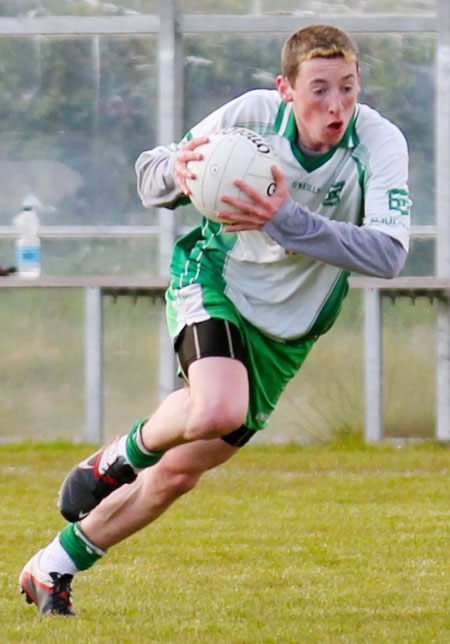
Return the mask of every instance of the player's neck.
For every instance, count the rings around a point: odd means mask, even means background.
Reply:
[[[306,158],[311,159],[319,156],[324,153],[323,151],[310,149],[306,146],[299,140],[298,141],[298,146],[302,153]]]

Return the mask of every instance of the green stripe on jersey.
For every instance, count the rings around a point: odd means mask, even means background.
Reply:
[[[223,234],[223,225],[203,219],[202,225],[194,229],[182,237],[176,242],[173,255],[171,269],[172,275],[176,276],[174,280],[174,287],[179,288],[199,281],[204,284],[209,284],[223,291],[226,286],[223,275],[224,267],[228,253],[235,246],[238,234],[232,233]]]

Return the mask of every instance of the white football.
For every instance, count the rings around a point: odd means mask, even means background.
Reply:
[[[218,220],[216,214],[221,211],[231,211],[236,210],[229,205],[221,201],[221,197],[225,195],[241,198],[250,202],[248,197],[233,184],[236,179],[241,179],[260,192],[270,195],[275,189],[275,183],[271,169],[273,165],[279,166],[279,158],[270,143],[257,133],[249,129],[240,127],[233,127],[214,132],[209,137],[209,142],[196,148],[203,156],[202,160],[189,162],[188,167],[196,175],[195,179],[188,180],[187,184],[191,192],[190,199],[198,211],[210,220],[224,224],[223,220]]]

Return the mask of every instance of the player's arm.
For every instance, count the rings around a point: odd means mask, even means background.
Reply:
[[[143,152],[138,158],[135,166],[137,177],[137,189],[142,202],[145,207],[159,207],[174,208],[183,195],[190,195],[186,183],[186,178],[195,178],[187,167],[188,162],[194,159],[202,159],[196,148],[208,141],[207,137],[197,137],[189,141],[177,149],[172,149],[162,146]]]
[[[361,227],[351,223],[327,219],[319,214],[311,212],[308,208],[295,201],[289,196],[288,188],[283,172],[274,166],[273,172],[277,188],[271,196],[263,195],[241,181],[235,181],[236,185],[250,198],[250,202],[235,198],[224,196],[223,201],[236,208],[236,213],[224,212],[218,216],[235,223],[225,229],[229,232],[237,232],[247,230],[262,230],[283,247],[292,252],[303,254],[350,271],[377,277],[391,278],[397,275],[403,266],[408,252],[398,240],[381,231],[367,227]]]
[[[408,253],[398,240],[380,231],[346,222],[332,220],[315,213],[311,213],[308,209],[289,199],[267,224],[261,229],[282,246],[294,252],[299,252],[344,269],[366,275],[385,278],[395,277],[401,271]]]
[[[180,144],[173,144],[169,147],[159,146],[141,153],[136,162],[135,167],[137,178],[137,189],[142,202],[145,207],[159,207],[174,208],[185,198],[189,196],[190,192],[186,183],[186,179],[195,177],[187,167],[188,161],[201,159],[200,153],[196,148],[208,140],[208,135],[216,130],[238,124],[249,119],[252,113],[253,105],[258,102],[258,91],[253,91],[230,101],[208,115],[193,127]]]

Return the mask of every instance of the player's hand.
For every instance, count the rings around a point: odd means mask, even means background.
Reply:
[[[186,182],[187,179],[195,179],[195,175],[187,166],[188,163],[193,160],[200,160],[204,157],[196,148],[208,142],[210,138],[206,137],[198,137],[192,139],[180,148],[176,155],[175,160],[173,175],[176,183],[185,195],[189,195],[190,191]]]
[[[229,196],[224,196],[220,199],[237,210],[232,212],[224,211],[217,214],[218,218],[224,220],[224,223],[232,223],[224,229],[227,232],[238,232],[248,230],[259,230],[271,219],[289,197],[289,192],[287,182],[284,173],[276,166],[272,166],[271,170],[275,181],[275,190],[270,196],[257,191],[248,184],[240,180],[236,180],[234,184],[249,197],[251,201]]]

